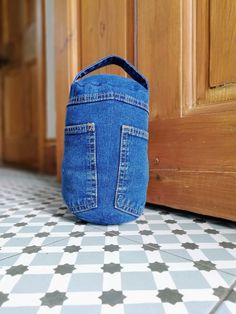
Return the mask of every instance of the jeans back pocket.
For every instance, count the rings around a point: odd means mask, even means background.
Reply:
[[[145,205],[147,188],[149,176],[148,167],[148,131],[133,126],[123,125],[122,124],[120,146],[120,155],[115,200],[115,208],[133,215],[137,217],[141,214]]]
[[[91,209],[97,207],[97,180],[96,157],[96,140],[95,123],[86,123],[75,125],[65,127],[65,139],[64,156],[62,166],[62,193],[64,200],[67,205],[74,213]]]

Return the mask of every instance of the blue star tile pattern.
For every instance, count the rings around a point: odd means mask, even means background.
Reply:
[[[48,232],[41,232],[37,234],[36,233],[35,237],[43,238],[48,236],[51,234]]]
[[[73,252],[77,252],[82,248],[80,246],[72,245],[70,246],[66,246],[68,247],[64,248],[64,252],[75,253]]]
[[[68,235],[70,235],[70,237],[82,237],[86,234],[84,232],[74,231],[76,232],[72,232]]]
[[[23,253],[27,253],[30,254],[39,252],[41,249],[41,247],[39,246],[34,245],[32,246],[25,247],[22,251]]]
[[[112,289],[108,291],[103,291],[102,295],[98,297],[102,300],[103,305],[104,304],[108,304],[112,306],[114,306],[118,304],[122,304],[124,299],[126,298],[122,291],[117,291],[113,289]]]
[[[160,246],[158,244],[154,243],[148,243],[146,244],[145,244],[141,247],[144,247],[142,248],[148,251],[154,251],[160,249]]]
[[[109,236],[112,237],[116,236],[120,234],[119,231],[110,230],[110,231],[105,232],[105,236]]]
[[[140,233],[138,234],[145,235],[151,235],[154,233],[150,230],[142,230],[138,232]]]
[[[159,273],[163,272],[168,271],[169,265],[168,267],[165,263],[153,262],[155,263],[150,263],[148,267],[149,268],[153,271],[151,272],[161,272]]]
[[[100,268],[103,269],[104,272],[107,272],[112,274],[117,272],[119,273],[123,267],[120,266],[120,264],[111,263],[107,264],[104,264],[104,266]]]
[[[197,313],[236,313],[236,288],[232,286],[236,279],[236,223],[179,211],[165,207],[147,204],[142,216],[135,221],[126,224],[108,226],[94,225],[76,219],[65,206],[61,196],[61,187],[55,177],[36,174],[32,172],[0,167],[0,313],[54,313],[71,314],[75,313],[92,314],[105,314],[109,313],[120,314],[146,313],[150,314]]]
[[[195,267],[200,270],[211,271],[211,270],[215,269],[215,267],[216,265],[210,261],[200,260],[198,261],[194,261],[194,267]]]
[[[159,292],[157,296],[161,299],[162,302],[170,303],[172,304],[176,304],[178,302],[182,302],[182,299],[183,295],[176,289],[172,289],[166,288],[162,290],[159,290]]]
[[[13,266],[8,269],[7,268],[6,274],[8,274],[12,276],[13,276],[25,273],[28,269],[28,267],[21,264],[22,265],[19,265]]]
[[[11,238],[15,236],[16,234],[17,233],[12,233],[8,232],[10,233],[5,233],[1,235],[0,236],[2,238]]]
[[[119,250],[120,247],[118,245],[110,244],[103,247],[104,252],[105,251],[114,252],[116,251],[120,251]]]
[[[47,292],[40,300],[42,301],[42,305],[49,306],[47,307],[51,308],[58,305],[62,305],[65,300],[67,299],[66,294],[57,290],[53,292]]]
[[[5,302],[8,300],[8,294],[6,294],[0,291],[0,306]]]
[[[207,232],[206,233],[213,234],[217,234],[220,232],[214,229],[207,229],[203,231]]]
[[[190,243],[186,242],[187,243],[183,243],[182,246],[183,247],[186,249],[195,250],[193,249],[197,249],[200,247],[198,245],[194,243]]]
[[[74,265],[66,264],[62,264],[64,265],[58,265],[54,270],[56,271],[54,272],[62,275],[67,274],[69,273],[70,275],[76,268],[75,269]]]
[[[227,242],[223,241],[225,242],[221,242],[218,244],[224,248],[235,249],[236,248],[236,244],[235,244],[231,242]]]

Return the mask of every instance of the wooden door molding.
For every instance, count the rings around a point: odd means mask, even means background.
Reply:
[[[182,111],[182,115],[206,114],[219,112],[234,111],[236,106],[236,84],[228,81],[226,83],[216,84],[211,83],[212,79],[212,73],[216,67],[215,52],[217,47],[215,45],[216,38],[220,36],[218,31],[216,35],[214,14],[218,13],[215,1],[204,0],[200,1],[194,0],[189,1],[182,1],[181,12],[180,10],[181,20],[181,25],[180,29],[181,35],[181,52],[180,56],[181,74],[181,79]],[[229,43],[234,47],[233,42],[236,37]],[[223,65],[224,59],[219,60]],[[210,11],[214,8],[214,12]],[[223,35],[220,38],[222,39]]]
[[[3,158],[3,80],[2,73],[0,70],[0,165],[2,164]]]
[[[36,50],[37,66],[36,64],[37,70],[36,69],[37,77],[37,103],[38,119],[37,117],[38,124],[37,129],[38,127],[38,170],[43,173],[45,169],[45,152],[46,130],[46,66],[45,35],[45,0],[36,0]]]
[[[60,180],[61,172],[61,162],[63,154],[64,138],[65,106],[66,107],[71,82],[77,71],[80,66],[80,58],[78,58],[78,51],[80,48],[80,21],[79,17],[80,7],[80,1],[74,0],[68,1],[58,0],[55,5],[54,10],[55,14],[54,21],[54,29],[57,29],[55,40],[55,69],[56,87],[55,89],[56,93],[55,97],[56,101],[56,132],[57,136],[56,138],[57,160],[57,174],[58,180]]]
[[[160,119],[180,117],[181,109],[179,105],[181,100],[180,87],[180,56],[181,52],[180,39],[181,34],[180,31],[181,22],[180,13],[181,7],[180,5],[181,1],[171,1],[152,0],[146,1],[138,0],[137,3],[137,47],[137,66],[148,79],[150,83],[150,114],[149,121],[151,122]]]
[[[36,50],[37,62],[36,66],[37,80],[37,91],[38,109],[37,107],[38,115],[38,167],[38,171],[45,173],[52,174],[56,174],[56,139],[46,139],[46,127],[47,129],[46,120],[46,95],[47,91],[46,76],[46,20],[46,5],[45,0],[36,0]],[[32,31],[33,30],[29,29],[29,37]]]

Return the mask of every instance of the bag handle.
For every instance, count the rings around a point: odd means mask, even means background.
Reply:
[[[84,76],[89,73],[102,67],[113,64],[117,65],[124,69],[132,78],[140,84],[147,89],[148,89],[148,82],[142,74],[140,74],[138,70],[131,64],[126,60],[118,56],[114,55],[110,55],[101,59],[95,63],[85,68],[78,73],[74,79],[74,81],[76,81]]]

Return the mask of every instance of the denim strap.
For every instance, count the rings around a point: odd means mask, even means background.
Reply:
[[[133,79],[139,83],[148,90],[148,82],[142,74],[140,74],[138,70],[131,64],[126,60],[118,56],[114,55],[110,55],[106,57],[101,59],[95,63],[85,68],[78,73],[74,79],[74,81],[75,81],[81,78],[87,74],[102,67],[113,64],[115,64],[119,66],[125,70]]]

